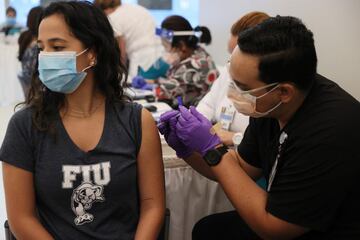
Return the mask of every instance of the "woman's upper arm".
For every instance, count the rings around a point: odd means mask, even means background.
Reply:
[[[165,206],[164,175],[164,168],[162,158],[162,154],[160,141],[159,134],[152,116],[146,109],[142,109],[142,116],[141,120],[142,128],[142,137],[140,150],[138,154],[138,175],[140,195],[141,200],[155,200],[156,203]]]
[[[33,181],[33,173],[29,171],[16,167],[7,163],[3,162],[2,166],[3,172],[3,179],[7,212],[10,224],[12,225],[16,223],[16,219],[20,217],[32,217],[36,215],[35,212],[36,207],[35,204],[35,195]]]

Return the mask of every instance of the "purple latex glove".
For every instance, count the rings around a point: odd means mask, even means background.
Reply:
[[[185,145],[192,148],[203,156],[205,155],[208,150],[214,149],[217,145],[221,144],[221,140],[216,134],[214,135],[210,133],[212,126],[211,122],[205,117],[197,111],[195,107],[191,106],[189,112],[185,107],[181,106],[179,108],[181,115],[178,119],[176,127],[177,131],[176,132],[178,136],[182,141]]]
[[[179,111],[175,110],[171,110],[166,112],[162,114],[161,113],[160,120],[157,126],[159,130],[160,133],[165,136],[169,134],[170,130],[170,126],[169,123],[170,119],[174,117],[178,117],[180,113]]]
[[[172,110],[165,113],[160,116],[160,123],[158,124],[158,128],[161,134],[164,135],[165,139],[169,146],[175,150],[176,151],[176,155],[180,158],[186,158],[190,156],[193,152],[193,150],[192,149],[185,146],[178,137],[176,133],[176,125],[178,120],[177,119],[180,113],[176,110]]]

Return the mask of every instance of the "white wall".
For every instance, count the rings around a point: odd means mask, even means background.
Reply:
[[[4,22],[5,20],[5,13],[6,9],[5,6],[5,2],[4,0],[0,0],[0,24]]]
[[[207,48],[218,64],[224,63],[228,57],[226,45],[232,23],[248,12],[257,10],[265,12],[272,16],[278,15],[288,15],[295,16],[301,19],[314,34],[316,47],[318,56],[318,72],[336,82],[360,101],[360,0],[200,0],[200,24],[210,28],[213,38],[213,43]]]

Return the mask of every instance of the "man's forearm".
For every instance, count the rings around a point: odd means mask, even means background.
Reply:
[[[211,180],[216,181],[217,181],[216,178],[211,169],[206,163],[205,161],[200,154],[195,152],[189,157],[185,159],[184,160],[195,170],[202,175]]]
[[[194,169],[199,173],[204,176],[211,180],[216,181],[217,181],[217,177],[214,175],[213,170],[205,161],[199,153],[195,152],[191,155],[191,156],[185,159],[184,160]],[[260,177],[261,171],[258,170],[254,168],[250,169],[250,167],[249,166],[245,167],[244,165],[244,171],[252,178],[258,178],[259,175]],[[242,161],[235,151],[231,150],[229,150],[230,157],[233,162],[237,165],[241,166],[241,161]]]

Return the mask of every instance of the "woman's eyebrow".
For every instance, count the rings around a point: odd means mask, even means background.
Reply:
[[[57,38],[53,38],[46,40],[49,42],[53,42],[51,43],[56,42],[68,42],[64,39],[60,38],[56,37]],[[42,43],[42,40],[37,40],[38,45],[40,43]]]

